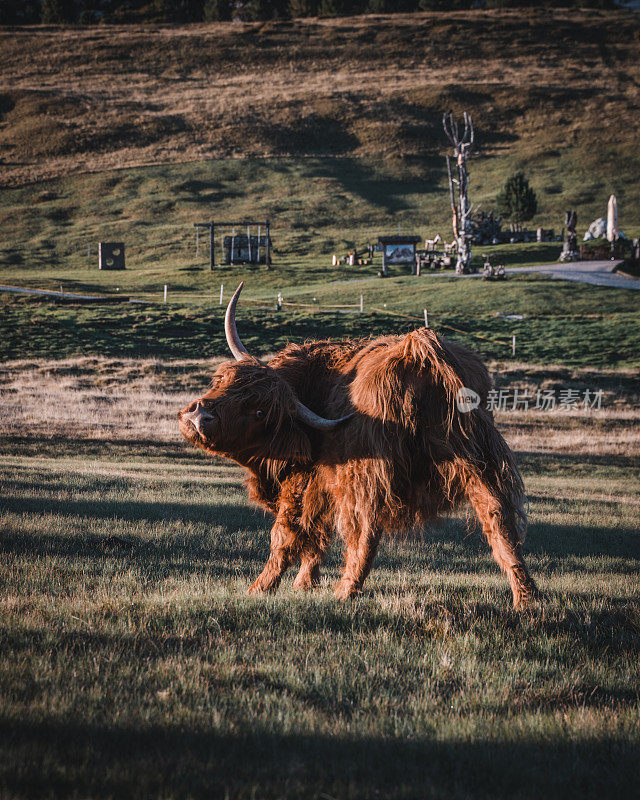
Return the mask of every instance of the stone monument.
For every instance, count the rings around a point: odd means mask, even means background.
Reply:
[[[565,215],[565,231],[563,248],[559,258],[560,262],[577,261],[579,257],[576,228],[577,222],[577,211],[575,210],[568,210]]]

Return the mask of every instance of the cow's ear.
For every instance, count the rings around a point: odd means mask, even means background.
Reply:
[[[303,463],[311,461],[311,441],[300,425],[295,421],[288,419],[272,434],[269,446],[269,457],[284,461],[291,461],[297,463]]]

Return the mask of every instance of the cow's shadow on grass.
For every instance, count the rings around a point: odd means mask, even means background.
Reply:
[[[23,557],[44,558],[54,556],[95,561],[97,570],[104,560],[108,559],[136,566],[147,575],[162,579],[171,574],[180,575],[204,574],[217,577],[258,574],[268,554],[270,521],[261,511],[245,505],[230,503],[158,503],[137,501],[69,501],[53,499],[0,497],[0,504],[6,512],[35,515],[52,515],[67,518],[73,526],[68,535],[56,532],[37,533],[7,529],[0,536],[0,553]],[[101,519],[112,523],[103,535],[83,532],[85,521]],[[163,521],[166,535],[158,537],[156,525]],[[144,530],[142,534],[131,530],[136,524]]]
[[[0,503],[5,511],[9,512],[29,514],[51,514],[68,518],[117,519],[133,523],[138,522],[159,522],[204,523],[209,526],[223,526],[231,533],[252,526],[266,518],[262,511],[243,504],[208,502],[200,498],[181,503],[177,502],[101,500],[93,499],[82,500],[30,497],[14,497],[0,494]],[[119,484],[119,480],[115,479],[114,484]]]
[[[302,733],[280,734],[253,724],[235,733],[218,732],[207,727],[196,731],[175,725],[148,724],[143,727],[26,718],[0,721],[0,741],[4,756],[0,772],[3,789],[11,796],[41,796],[144,797],[167,796],[203,798],[220,797],[379,797],[398,798],[421,797],[489,797],[550,798],[574,796],[589,798],[633,796],[637,787],[636,765],[640,756],[640,744],[614,736],[556,739],[488,739],[442,741],[426,736],[410,740],[397,737],[343,737]]]
[[[135,567],[149,579],[162,581],[169,577],[205,575],[213,578],[244,577],[247,581],[251,576],[256,577],[264,564],[269,550],[269,531],[259,532],[253,537],[234,538],[225,536],[220,538],[191,534],[184,537],[150,541],[136,536],[121,535],[103,536],[97,535],[67,536],[58,534],[38,535],[5,531],[0,534],[0,554],[30,558],[49,558],[78,559],[94,562],[96,572],[100,573],[106,560],[118,562],[123,568]]]
[[[35,454],[41,457],[85,456],[112,456],[122,455],[128,462],[133,456],[141,458],[165,458],[171,461],[192,464],[202,460],[202,454],[192,448],[188,448],[181,442],[163,442],[151,439],[101,438],[62,436],[53,436],[44,438],[38,436],[8,435],[2,437],[0,453],[11,455]]]
[[[587,454],[557,453],[545,451],[534,452],[530,451],[516,451],[515,455],[521,467],[535,474],[546,474],[555,470],[569,471],[574,472],[578,470],[591,475],[594,467],[609,467],[638,469],[640,465],[640,459],[636,456],[631,456],[611,454]]]

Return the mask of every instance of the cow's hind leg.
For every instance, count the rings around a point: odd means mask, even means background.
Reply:
[[[320,582],[320,569],[323,553],[319,551],[313,552],[309,552],[305,551],[301,557],[301,564],[300,569],[294,581],[293,585],[293,589],[306,591],[318,587]]]
[[[370,571],[377,549],[380,538],[381,532],[377,527],[366,526],[359,531],[355,530],[349,532],[345,537],[347,550],[345,565],[342,577],[335,589],[335,594],[338,599],[347,599],[354,596],[360,592],[363,584]]]
[[[297,554],[297,538],[295,533],[284,520],[277,518],[271,532],[271,546],[270,555],[262,572],[250,587],[249,594],[276,591],[283,575],[294,559]]]
[[[507,576],[512,590],[514,608],[523,610],[538,594],[538,590],[528,571],[523,559],[521,542],[518,532],[518,522],[516,513],[507,501],[500,501],[491,487],[478,480],[467,487],[467,495],[480,521],[485,535],[492,549],[494,558]]]
[[[321,520],[317,520],[311,528],[301,533],[302,546],[300,552],[301,566],[293,585],[293,589],[310,590],[320,585],[320,566],[331,543],[333,531],[331,526],[323,524]]]

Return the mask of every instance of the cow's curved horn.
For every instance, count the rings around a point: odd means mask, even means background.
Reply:
[[[241,282],[235,292],[228,305],[225,317],[225,332],[228,345],[234,357],[238,362],[247,357],[252,357],[240,340],[235,323],[235,313],[237,302],[245,282]],[[348,415],[334,420],[330,420],[317,415],[296,398],[297,412],[300,419],[313,428],[326,431],[334,429],[343,422],[349,419],[353,414]]]
[[[235,312],[238,299],[245,282],[241,282],[236,290],[227,307],[225,318],[225,334],[228,345],[233,355],[237,361],[241,361],[248,356],[251,357],[239,338],[235,322]]]
[[[353,412],[343,417],[333,420],[324,418],[316,414],[312,411],[300,401],[296,399],[297,409],[298,415],[301,420],[310,426],[316,429],[326,431],[332,430],[353,416]]]

